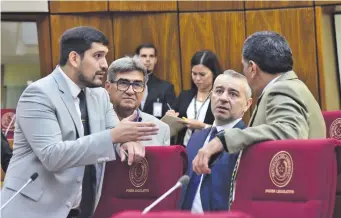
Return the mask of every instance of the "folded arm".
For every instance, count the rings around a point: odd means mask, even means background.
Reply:
[[[234,153],[244,149],[248,146],[262,141],[288,139],[308,139],[308,129],[309,129],[307,121],[308,112],[304,104],[292,97],[281,93],[271,93],[267,96],[266,118],[266,124],[262,124],[254,127],[249,127],[243,130],[237,129],[231,129],[226,131],[225,136],[227,146],[229,153]]]

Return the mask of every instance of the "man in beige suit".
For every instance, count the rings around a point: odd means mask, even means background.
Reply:
[[[153,146],[170,145],[170,130],[168,125],[151,115],[143,112],[138,109],[142,101],[148,77],[147,70],[139,58],[125,57],[116,60],[109,66],[107,80],[105,87],[109,94],[110,100],[117,115],[115,122],[119,122],[123,119],[132,115],[136,111],[137,115],[134,121],[141,122],[141,121],[155,123],[159,130],[157,134],[152,136],[150,140],[140,142],[145,146]]]
[[[286,40],[278,34],[274,32],[263,31],[255,33],[247,38],[244,44],[242,57],[243,71],[254,94],[258,100],[249,123],[249,127],[243,130],[239,129],[230,129],[223,132],[210,142],[200,149],[196,157],[193,161],[193,170],[199,174],[206,174],[211,172],[208,166],[209,159],[214,154],[224,150],[230,153],[234,153],[242,150],[256,143],[269,140],[300,139],[325,138],[326,134],[325,124],[320,107],[305,84],[297,78],[296,74],[292,71],[293,65],[292,52]]]

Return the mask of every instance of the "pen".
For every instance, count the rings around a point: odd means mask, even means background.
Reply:
[[[169,110],[173,110],[168,103],[166,103],[169,109]]]

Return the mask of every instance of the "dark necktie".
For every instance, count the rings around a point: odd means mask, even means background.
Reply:
[[[191,210],[192,208],[193,203],[200,181],[202,175],[197,175],[197,174],[193,172],[193,174],[190,180],[187,192],[184,203],[183,209],[186,210]],[[210,141],[216,136],[217,132],[217,128],[215,127],[214,126],[211,130],[211,134],[209,140]]]
[[[85,168],[82,186],[82,197],[80,205],[80,214],[76,217],[79,218],[91,218],[94,209],[96,192],[96,170],[95,165],[86,165]],[[80,106],[81,116],[84,132],[84,136],[88,135],[90,134],[88,118],[88,117],[85,94],[83,90],[79,93],[78,97],[80,101],[79,106]]]

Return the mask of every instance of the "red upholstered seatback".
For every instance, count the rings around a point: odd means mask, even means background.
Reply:
[[[142,210],[171,188],[185,172],[187,168],[187,155],[185,149],[181,146],[152,146],[146,148],[146,156],[145,160],[132,166],[128,166],[127,162],[115,161],[106,163],[105,173],[101,198],[95,212],[94,218],[107,218],[119,212],[127,210]],[[168,197],[153,209],[153,211],[164,210],[171,210],[176,209],[180,196],[180,189]]]
[[[241,161],[237,176],[235,198],[231,209],[244,211],[257,218],[332,218],[335,199],[337,176],[337,157],[335,149],[341,147],[341,142],[334,139],[325,139],[323,140],[292,140],[270,141],[257,144],[250,147],[244,151]]]
[[[326,125],[326,129],[327,133],[326,133],[328,138],[335,138],[341,140],[341,110],[336,110],[338,111],[325,111],[324,110],[323,115]]]
[[[138,217],[145,218],[252,218],[252,217],[242,212],[235,211],[227,212],[214,212],[202,214],[192,214],[189,212],[172,212],[168,211],[160,212],[153,212],[142,215],[141,216],[141,212],[136,212],[131,211],[127,212],[124,212],[111,217],[112,218],[140,218]]]
[[[325,111],[324,110],[323,115],[326,125],[326,134],[328,138],[335,138],[341,140],[341,110],[338,110],[334,111]],[[339,174],[338,177],[338,181],[337,186],[335,203],[334,210],[334,218],[340,218],[341,216],[341,174]],[[341,167],[341,162],[340,164],[340,169]]]

